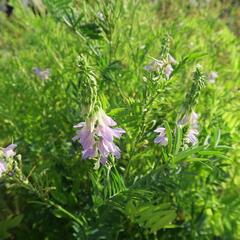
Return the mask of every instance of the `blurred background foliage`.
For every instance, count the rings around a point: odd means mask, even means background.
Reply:
[[[240,2],[228,0],[147,0],[93,0],[45,0],[40,6],[33,0],[28,7],[15,0],[9,2],[14,8],[12,17],[0,12],[0,146],[5,146],[13,141],[18,144],[18,152],[22,155],[24,172],[35,187],[35,194],[27,189],[19,189],[15,184],[0,182],[0,239],[57,239],[61,238],[68,239],[240,239],[239,157],[240,153],[239,135],[240,131],[240,39]],[[74,134],[73,124],[85,119],[83,103],[88,94],[83,81],[91,69],[95,74],[101,99],[105,109],[128,133],[120,143],[123,158],[109,166],[93,170],[93,161],[82,161],[80,145],[71,141]],[[192,82],[192,72],[197,63],[201,64],[204,72],[217,71],[219,76],[214,84],[206,83],[195,110],[199,113],[201,129],[198,146],[184,150],[180,145],[183,137],[175,138],[173,132],[176,117]],[[149,77],[143,68],[153,57],[158,59],[165,34],[170,35],[170,53],[180,62],[170,81],[160,86],[147,84]],[[153,145],[153,130],[166,120],[172,139],[172,149]],[[39,79],[33,72],[34,67],[49,68],[52,75],[45,81]],[[87,60],[85,71],[80,71],[78,60],[80,55],[84,55]],[[39,196],[48,201],[42,201]]]

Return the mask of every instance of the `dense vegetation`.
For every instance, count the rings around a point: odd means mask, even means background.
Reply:
[[[43,5],[34,9],[24,6],[17,1],[10,1],[14,8],[12,16],[8,17],[0,11],[0,147],[0,239],[43,239],[47,240],[58,239],[214,239],[240,239],[239,159],[240,155],[239,135],[240,131],[240,54],[239,23],[240,5],[238,1],[199,0],[166,0],[162,1],[132,0],[78,0],[46,0]],[[80,142],[72,140],[76,132],[73,126],[81,121],[86,123],[78,125]],[[83,142],[83,129],[89,138]],[[102,110],[114,120],[102,115]],[[87,151],[94,145],[94,152]],[[7,147],[11,142],[18,145]]]

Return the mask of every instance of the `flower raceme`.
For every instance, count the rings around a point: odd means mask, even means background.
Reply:
[[[83,159],[99,157],[101,163],[104,164],[106,163],[110,155],[115,156],[118,160],[121,156],[121,152],[118,146],[114,142],[114,138],[119,138],[126,132],[120,128],[112,128],[118,124],[110,117],[104,112],[101,108],[98,112],[84,122],[81,122],[73,127],[77,129],[76,136],[71,139],[75,141],[77,140],[80,142],[83,148],[82,155]]]
[[[177,62],[170,54],[169,54],[168,54],[166,59],[160,60],[155,59],[148,65],[143,68],[147,71],[153,72],[156,71],[162,71],[166,77],[168,79],[169,79],[171,74],[173,71],[172,63],[173,65],[178,63]]]

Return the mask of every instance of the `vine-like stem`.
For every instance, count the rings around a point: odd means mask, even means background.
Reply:
[[[70,212],[66,209],[53,201],[42,195],[34,185],[27,180],[27,178],[16,178],[18,179],[14,179],[19,186],[24,188],[30,192],[31,193],[35,195],[42,203],[53,207],[61,212],[77,223],[82,226],[83,224],[83,222],[72,213]]]

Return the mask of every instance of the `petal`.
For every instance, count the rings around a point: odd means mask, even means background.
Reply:
[[[165,146],[168,144],[168,138],[164,136],[158,136],[158,137],[154,139],[154,143],[159,144]]]
[[[177,64],[177,62],[169,53],[168,55],[168,62],[172,64]]]
[[[104,140],[112,142],[113,140],[113,133],[112,129],[105,125],[99,125],[96,130],[96,134],[100,137],[102,137]]]
[[[119,138],[123,135],[122,134],[126,133],[124,132],[126,131],[120,128],[114,128],[116,129],[112,129],[113,136],[117,138]]]
[[[82,146],[84,149],[93,148],[94,144],[95,144],[95,140],[90,136],[82,140],[81,138],[80,141],[80,142]]]
[[[154,61],[153,61],[149,64],[144,67],[144,70],[151,71],[159,71],[161,68],[162,70],[162,68],[164,64],[164,62],[160,60],[154,59]]]
[[[166,132],[164,131],[166,131],[164,127],[158,127],[158,128],[154,130],[154,132],[162,134]]]
[[[121,155],[121,151],[119,147],[118,146],[114,144],[114,148],[113,155],[118,159],[120,159]]]
[[[154,139],[154,143],[158,144],[159,143],[160,143],[162,137],[160,136],[159,136]]]
[[[178,126],[185,126],[187,123],[188,125],[188,123],[190,119],[189,115],[187,114],[186,114],[181,118],[183,119],[180,119],[177,123]]]
[[[98,145],[99,153],[100,151],[101,156],[108,157],[108,156],[110,152],[108,145],[108,142],[103,140],[101,140]]]
[[[2,161],[0,161],[0,178],[3,172],[4,173],[7,169],[6,164]]]
[[[190,129],[187,135],[187,140],[186,138],[187,142],[189,142],[193,144],[193,145],[197,143],[198,141],[196,134],[197,136],[199,133],[197,129]]]
[[[72,140],[72,141],[76,141],[77,140],[81,138],[79,137],[81,136],[77,135],[73,137]]]
[[[86,126],[84,127],[80,130],[79,129],[79,133],[77,130],[77,134],[79,134],[81,142],[82,141],[86,141],[84,140],[92,136],[93,137],[94,136],[92,132],[90,130],[90,128],[89,130]]]
[[[193,145],[197,143],[198,140],[196,136],[194,135],[189,135],[188,137],[189,143],[190,141]]]
[[[85,126],[87,124],[85,122],[81,122],[73,126],[75,128],[81,128]]]
[[[163,137],[159,143],[161,145],[166,146],[168,143],[168,138],[167,137]]]
[[[105,165],[107,162],[108,158],[106,157],[101,157],[100,161],[102,165]]]
[[[209,78],[210,78],[214,79],[218,77],[218,73],[214,71],[212,71],[211,73],[210,71]]]
[[[83,159],[92,158],[96,156],[96,149],[94,148],[91,148],[87,149],[83,151],[82,152],[82,157]]]
[[[12,150],[16,148],[18,146],[15,144],[11,144],[4,149],[8,150],[11,149]]]
[[[84,126],[82,129],[77,131],[77,135],[74,137],[73,138],[74,142],[75,140],[79,140],[79,141],[84,149],[93,148],[94,144],[95,144],[94,135],[87,126]]]
[[[166,64],[168,65],[164,68],[164,72],[167,78],[168,80],[170,76],[173,71],[173,69],[171,65],[172,64]]]
[[[102,123],[108,126],[116,126],[117,124],[111,117],[107,116],[105,112],[102,110],[100,110],[99,113],[99,121],[101,125]]]
[[[197,113],[193,111],[191,115],[191,123],[195,123],[198,119],[198,114]]]
[[[36,75],[39,75],[41,71],[39,68],[35,67],[34,69],[33,67],[33,71],[34,71]]]
[[[7,150],[4,155],[5,155],[6,158],[13,157],[16,155],[16,154],[17,153],[12,150]]]
[[[15,153],[14,150],[17,146],[16,144],[10,144],[10,145],[3,149],[3,156],[6,158],[12,157],[16,155],[16,151]]]

